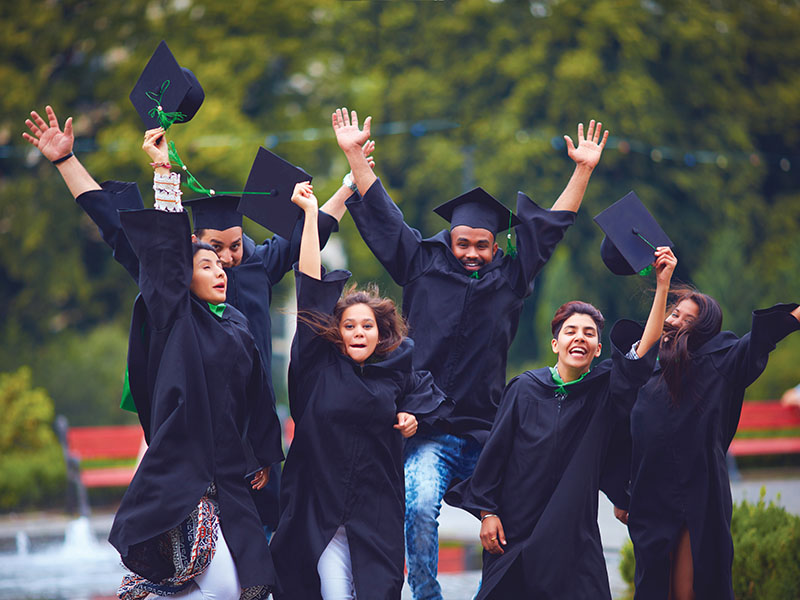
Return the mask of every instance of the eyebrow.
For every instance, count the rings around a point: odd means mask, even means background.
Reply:
[[[218,239],[214,238],[210,238],[210,243],[216,243],[224,246],[224,242]],[[241,237],[231,242],[231,246],[232,245],[236,243],[241,243],[242,239]]]

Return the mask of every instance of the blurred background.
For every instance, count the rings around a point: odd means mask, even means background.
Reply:
[[[634,189],[672,238],[680,262],[676,277],[719,299],[725,313],[724,327],[741,335],[749,329],[752,309],[800,299],[800,4],[797,0],[698,1],[615,0],[523,1],[127,0],[123,2],[31,0],[24,3],[0,2],[0,346],[0,482],[14,471],[14,489],[0,488],[0,510],[62,499],[58,483],[48,493],[47,482],[63,473],[63,460],[49,428],[54,414],[65,414],[73,426],[136,423],[135,416],[119,410],[131,307],[137,290],[67,190],[55,168],[21,138],[29,112],[52,104],[61,122],[73,115],[77,155],[97,180],[137,180],[147,205],[152,203],[152,170],[141,148],[142,124],[127,97],[157,43],[165,39],[180,63],[195,72],[207,99],[194,119],[169,130],[184,160],[203,185],[218,189],[241,190],[260,144],[312,173],[320,203],[336,190],[348,168],[331,132],[330,113],[345,105],[373,118],[376,171],[409,222],[428,238],[447,225],[430,209],[478,184],[512,208],[519,189],[549,208],[573,173],[562,135],[576,136],[578,123],[598,119],[612,133],[576,221],[541,276],[527,305],[510,355],[508,377],[551,362],[549,321],[562,302],[580,298],[600,307],[609,322],[624,316],[645,320],[654,278],[612,276],[599,260],[600,232],[591,217]],[[399,301],[399,292],[363,243],[348,215],[339,232],[339,259],[360,283],[374,281]],[[751,399],[773,399],[800,381],[800,336],[791,336],[773,353],[767,373],[747,392]],[[294,284],[288,276],[275,294],[276,338],[284,337],[280,307],[289,304]],[[276,346],[275,378],[279,401],[285,403],[285,365]],[[246,220],[246,231],[259,242],[271,234]]]

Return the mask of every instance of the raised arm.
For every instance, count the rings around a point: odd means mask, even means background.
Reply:
[[[321,269],[320,246],[318,234],[317,216],[317,200],[313,193],[313,185],[309,182],[296,183],[291,200],[303,210],[305,215],[301,240],[298,269],[303,273],[317,280],[321,279]]]
[[[348,112],[348,108],[341,108],[332,114],[332,124],[338,144],[344,153],[350,166],[353,179],[357,187],[359,193],[363,196],[377,179],[363,150],[364,145],[368,142],[370,135],[371,116],[365,119],[363,130],[359,129],[357,111]]]
[[[23,137],[40,151],[45,158],[54,163],[74,198],[85,192],[93,190],[100,190],[101,187],[88,172],[73,153],[74,136],[72,125],[72,117],[67,118],[63,132],[60,128],[57,117],[51,106],[47,104],[46,108],[47,122],[35,111],[31,111],[31,119],[26,119],[25,123],[34,135],[23,133]]]
[[[334,194],[319,210],[335,218],[337,222],[340,221],[346,211],[345,201],[350,197],[355,190],[351,187],[351,183],[355,187],[352,172],[346,175],[343,179],[342,184]],[[375,164],[374,159],[371,155],[375,147],[375,142],[369,139],[362,147],[362,153],[371,169],[374,169]]]
[[[599,161],[609,134],[607,130],[603,134],[601,139],[602,123],[591,120],[585,138],[583,128],[583,123],[578,124],[578,146],[576,147],[569,136],[564,136],[567,145],[568,155],[575,163],[575,169],[566,187],[552,207],[553,210],[562,210],[577,212],[580,207],[592,173]]]
[[[655,345],[660,343],[666,312],[666,304],[672,275],[677,264],[677,259],[669,247],[657,247],[654,264],[656,272],[656,278],[657,284],[651,309],[643,334],[636,351],[639,356],[644,356]]]

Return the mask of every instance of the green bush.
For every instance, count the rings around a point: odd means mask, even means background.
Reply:
[[[31,389],[31,373],[29,367],[21,367],[15,373],[0,373],[0,414],[4,415],[0,423],[0,511],[31,507],[50,506],[58,502],[63,502],[66,477],[64,461],[60,445],[52,429],[54,413],[52,400],[42,388]]]
[[[744,500],[734,505],[731,527],[734,546],[734,559],[732,569],[733,588],[736,600],[783,600],[800,598],[800,517],[789,513],[782,507],[775,505],[772,501],[764,503],[765,490],[762,486],[759,502],[752,504]],[[622,548],[619,568],[622,579],[633,589],[635,562],[632,542],[628,541]]]

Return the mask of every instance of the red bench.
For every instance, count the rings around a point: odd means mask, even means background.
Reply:
[[[800,407],[792,406],[784,406],[776,401],[760,402],[750,401],[744,403],[736,436],[730,445],[730,452],[735,456],[744,456],[800,453],[800,436],[795,432],[781,437],[743,437],[739,434],[747,432],[755,432],[780,431],[800,428]]]
[[[69,453],[81,460],[81,481],[87,488],[96,487],[123,487],[129,484],[146,447],[142,430],[139,425],[121,425],[117,426],[85,427],[70,427],[66,434]],[[99,460],[118,460],[120,459],[137,459],[135,465],[94,468],[86,465],[84,461]]]

